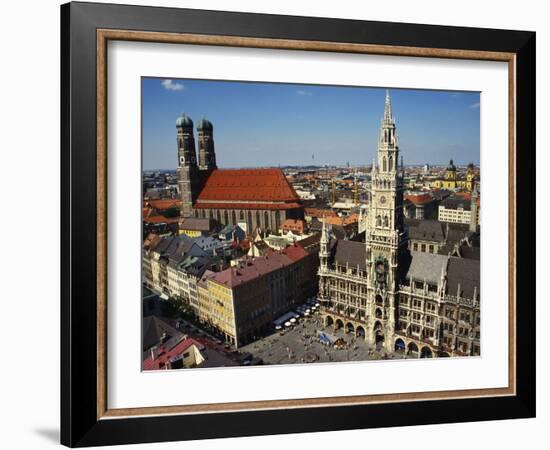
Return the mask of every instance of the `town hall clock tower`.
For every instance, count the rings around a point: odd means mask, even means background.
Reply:
[[[398,167],[399,149],[395,123],[391,108],[390,92],[386,91],[385,109],[381,124],[378,145],[377,158],[372,167],[367,226],[365,239],[366,243],[366,262],[368,282],[368,299],[367,340],[374,344],[383,342],[386,352],[393,352],[393,337],[396,320],[395,313],[398,300],[397,294],[399,282],[399,263],[407,252],[408,239],[403,224],[403,175],[402,168]]]

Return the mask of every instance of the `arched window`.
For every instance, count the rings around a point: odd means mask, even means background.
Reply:
[[[265,228],[269,228],[270,226],[269,219],[269,215],[268,211],[264,211],[264,226]]]
[[[387,164],[386,157],[383,157],[382,162],[382,171],[385,172],[387,171]]]
[[[388,225],[388,216],[385,216],[384,219],[384,227],[388,227],[389,223]]]
[[[280,226],[280,211],[277,210],[275,213],[275,228],[278,230]]]
[[[226,210],[224,210],[224,225],[227,225],[228,223],[228,211]]]
[[[381,225],[381,217],[379,214],[376,219],[376,226],[380,227]]]
[[[388,170],[391,171],[393,170],[393,158],[391,155],[389,158]]]
[[[253,229],[252,224],[252,214],[250,210],[249,209],[247,216],[248,214],[248,217],[247,224],[249,228],[248,232],[251,233],[252,233]]]
[[[260,216],[260,211],[256,210],[256,227],[261,227]]]
[[[243,210],[240,210],[239,215],[239,219],[240,221],[244,221],[244,214]]]

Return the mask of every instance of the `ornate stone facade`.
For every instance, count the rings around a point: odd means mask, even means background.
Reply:
[[[373,163],[369,201],[364,242],[336,240],[332,237],[330,228],[324,224],[320,243],[319,292],[321,311],[325,326],[332,326],[366,339],[369,344],[383,347],[385,352],[403,351],[409,355],[423,357],[480,355],[479,336],[479,260],[411,251],[408,247],[408,234],[403,218],[403,170],[398,167],[399,149],[395,122],[392,114],[389,93],[387,93],[384,114],[381,125],[378,146],[377,162]]]

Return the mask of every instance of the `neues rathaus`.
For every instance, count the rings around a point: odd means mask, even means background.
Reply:
[[[398,137],[388,92],[378,142],[377,160],[372,167],[366,230],[364,242],[333,239],[329,226],[323,225],[320,247],[319,288],[322,316],[325,326],[344,329],[372,345],[382,346],[386,354],[401,351],[412,357],[465,356],[480,355],[480,271],[479,260],[463,258],[456,256],[410,251],[406,226],[403,217],[403,167],[398,165],[399,155]]]

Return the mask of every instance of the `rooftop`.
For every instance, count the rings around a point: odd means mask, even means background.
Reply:
[[[212,275],[211,279],[216,282],[232,288],[253,280],[270,273],[290,265],[300,260],[309,254],[303,247],[297,245],[293,245],[280,252],[271,251],[266,255],[253,258],[247,258],[240,261],[238,265]]]
[[[408,200],[412,203],[416,205],[424,205],[429,203],[433,201],[433,197],[429,194],[408,194],[404,196],[404,200]]]
[[[305,221],[304,221],[300,219],[286,219],[281,225],[281,229],[286,229],[297,230],[303,233],[306,225]]]
[[[442,269],[446,268],[447,262],[447,256],[422,252],[411,251],[412,260],[407,273],[407,278],[410,279],[423,282],[424,280],[430,284],[437,285],[441,277]]]
[[[164,334],[168,338],[172,338],[181,336],[181,333],[175,327],[175,320],[167,318],[161,318],[154,316],[148,316],[143,318],[142,323],[142,337],[143,349],[146,350],[154,346],[159,344]]]
[[[176,209],[180,209],[182,204],[181,200],[173,199],[161,199],[157,200],[150,200],[146,202],[146,206],[148,206],[154,209],[159,210]]]
[[[313,208],[305,208],[305,215],[313,217],[338,217],[336,213],[333,211],[329,209]]]
[[[468,298],[473,298],[475,289],[477,288],[477,294],[479,297],[480,287],[480,262],[478,259],[451,257],[450,256],[447,274],[447,292],[451,295],[456,295],[460,284],[460,296]]]
[[[444,240],[445,236],[443,228],[444,226],[441,222],[434,220],[428,220],[406,219],[405,224],[407,225],[409,238],[415,240],[428,240],[440,242]]]
[[[462,198],[450,197],[448,198],[447,198],[441,202],[441,206],[445,207],[447,209],[461,209],[469,211],[470,209],[471,202]]]
[[[216,169],[209,175],[203,188],[197,199],[197,203],[214,202],[242,201],[259,203],[270,202],[290,202],[299,204],[300,200],[298,196],[280,169]]]
[[[335,240],[333,248],[334,250],[334,260],[340,265],[348,265],[353,268],[359,267],[363,271],[366,267],[366,248],[365,243],[361,242],[345,240]]]
[[[180,229],[184,230],[195,231],[201,231],[208,232],[212,230],[215,226],[213,219],[201,218],[190,217],[184,219],[182,225],[181,223]]]

